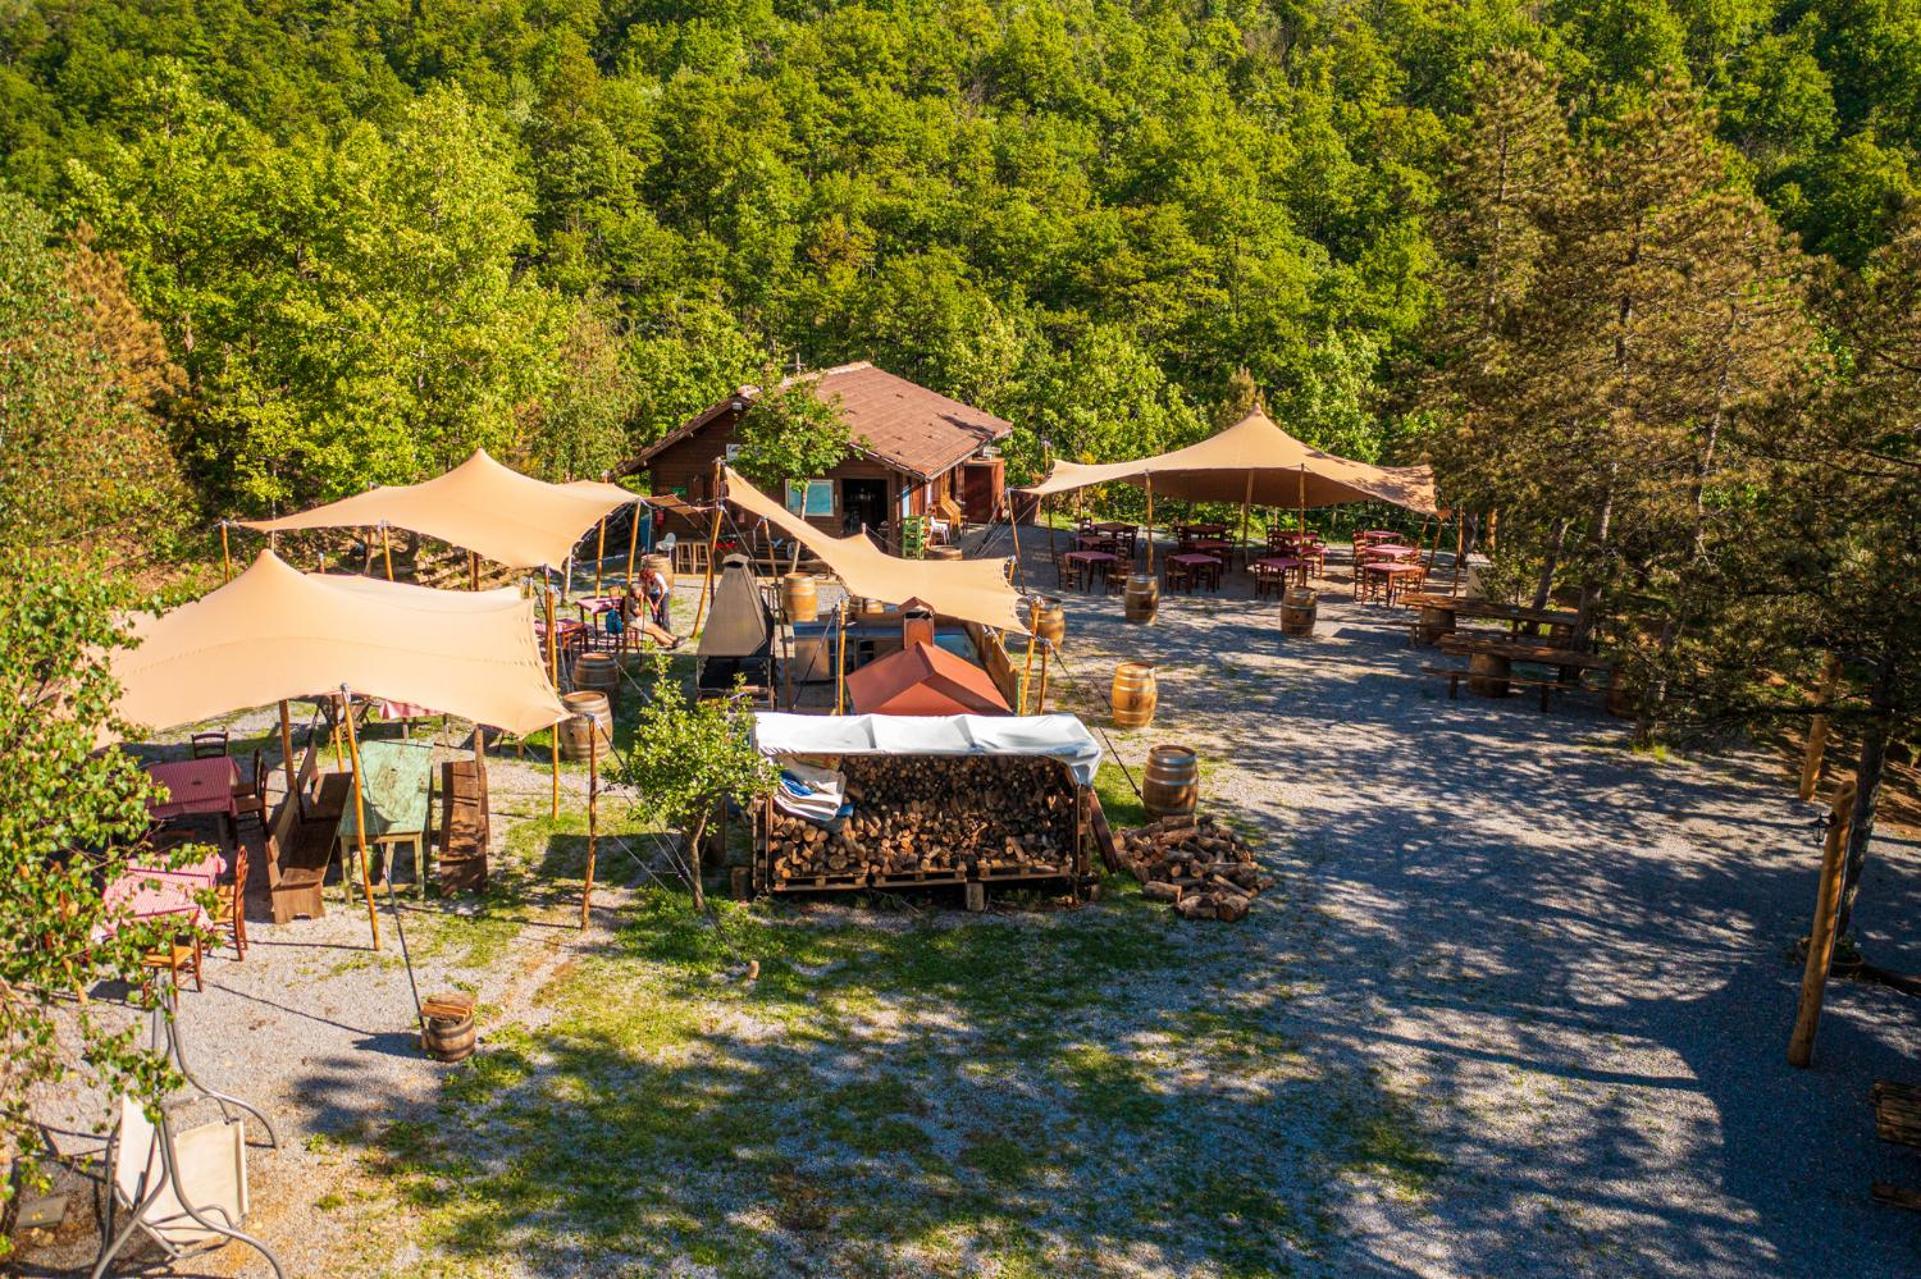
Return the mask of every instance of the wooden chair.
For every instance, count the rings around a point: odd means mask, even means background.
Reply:
[[[191,757],[195,759],[214,758],[225,756],[230,753],[230,736],[227,730],[214,730],[192,734],[190,741]]]
[[[249,868],[249,852],[245,842],[238,839],[234,856],[234,869],[232,882],[217,884],[215,888],[218,904],[215,927],[227,926],[239,960],[244,960],[246,947],[245,900]]]
[[[253,754],[251,776],[244,775],[234,788],[235,807],[234,822],[237,843],[240,821],[250,818],[264,832],[266,828],[266,803],[267,773],[263,751],[256,750]]]
[[[169,973],[175,993],[181,988],[181,975],[183,971],[191,971],[197,993],[204,990],[201,970],[203,954],[200,933],[195,930],[183,935],[190,939],[183,941],[180,933],[173,934],[157,949],[149,952],[142,958],[142,968],[154,972]]]

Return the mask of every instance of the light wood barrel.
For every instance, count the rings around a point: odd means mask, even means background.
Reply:
[[[1422,603],[1419,616],[1418,633],[1421,644],[1432,647],[1436,645],[1441,636],[1456,631],[1456,614],[1452,607],[1438,603]]]
[[[421,1046],[428,1055],[440,1061],[457,1062],[468,1058],[474,1050],[476,1042],[476,1031],[473,1016],[469,1015],[459,1018],[425,1017],[421,1038]]]
[[[600,738],[598,754],[604,760],[611,748],[613,720],[612,707],[606,695],[596,691],[578,691],[564,694],[561,700],[571,715],[559,725],[561,754],[569,760],[584,760],[589,757],[591,736],[598,731]]]
[[[814,622],[818,613],[817,584],[813,576],[805,573],[790,573],[781,578],[781,598],[782,610],[789,622]]]
[[[612,654],[588,652],[580,655],[575,659],[572,669],[572,679],[575,689],[586,692],[598,692],[605,696],[610,706],[617,705],[621,679],[621,669]]]
[[[1496,654],[1476,652],[1469,655],[1469,677],[1467,682],[1470,692],[1482,696],[1496,698],[1506,697],[1510,691],[1509,678],[1511,671],[1511,663],[1507,657]]]
[[[1178,745],[1158,745],[1150,749],[1143,773],[1143,800],[1149,817],[1180,816],[1193,813],[1197,807],[1199,778],[1197,753],[1191,749]]]
[[[1157,612],[1160,590],[1159,579],[1153,575],[1138,574],[1128,577],[1124,598],[1125,620],[1130,623],[1145,624],[1153,622]]]
[[[641,564],[658,572],[671,590],[675,583],[675,577],[672,558],[664,554],[650,553],[642,556]]]
[[[927,548],[925,552],[925,559],[940,561],[957,561],[963,559],[962,549],[958,546],[948,545],[940,545]]]
[[[1296,587],[1288,589],[1284,594],[1280,611],[1281,631],[1284,636],[1312,636],[1315,627],[1317,612],[1317,596],[1314,591]]]
[[[1123,662],[1116,666],[1112,683],[1111,695],[1114,725],[1120,728],[1140,728],[1152,723],[1158,700],[1157,683],[1153,664],[1141,662]]]
[[[1038,602],[1039,610],[1035,628],[1038,636],[1049,641],[1057,651],[1060,647],[1065,635],[1066,620],[1063,604],[1059,598],[1042,595],[1030,596],[1024,606],[1032,617],[1032,606]]]

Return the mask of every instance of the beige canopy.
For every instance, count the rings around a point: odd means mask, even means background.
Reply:
[[[581,536],[610,511],[642,499],[615,485],[590,481],[554,484],[519,474],[478,449],[471,458],[446,474],[418,484],[382,487],[301,513],[271,520],[239,522],[245,527],[263,532],[339,527],[394,527],[428,535],[515,569],[561,564]]]
[[[202,721],[234,710],[335,692],[344,684],[355,694],[408,702],[513,732],[525,734],[565,718],[534,640],[533,605],[511,588],[482,592],[452,592],[356,577],[303,574],[267,551],[242,575],[204,597],[162,615],[140,617],[131,628],[139,646],[113,652],[110,667],[123,688],[116,709],[123,721],[156,729]]]
[[[916,599],[944,616],[1026,634],[1020,594],[1008,583],[1006,559],[939,561],[910,560],[886,554],[863,533],[839,538],[825,534],[765,495],[729,468],[725,471],[726,499],[807,545],[843,581],[849,593],[897,605]]]
[[[1023,491],[1039,497],[1107,483],[1151,484],[1154,496],[1180,500],[1230,502],[1272,507],[1320,507],[1376,499],[1426,514],[1436,513],[1437,503],[1431,467],[1383,467],[1342,458],[1311,448],[1285,432],[1257,408],[1238,423],[1199,443],[1154,457],[1102,464],[1055,463],[1045,480]]]

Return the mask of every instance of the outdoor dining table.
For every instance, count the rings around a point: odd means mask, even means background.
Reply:
[[[1391,607],[1408,588],[1403,583],[1426,576],[1426,567],[1420,563],[1404,560],[1387,559],[1364,562],[1359,570],[1362,575],[1382,578],[1385,597],[1384,602]]]
[[[1062,557],[1062,563],[1074,569],[1077,589],[1090,589],[1096,577],[1105,582],[1109,575],[1109,569],[1118,562],[1119,557],[1111,551],[1083,549],[1065,553]]]
[[[1397,543],[1378,543],[1361,548],[1360,555],[1366,559],[1402,560],[1420,555],[1419,547]]]
[[[225,755],[150,765],[145,771],[167,791],[166,798],[149,800],[147,806],[150,818],[156,821],[166,821],[189,815],[218,814],[230,821],[238,814],[234,789],[241,779],[237,765],[231,757]]]
[[[1506,697],[1513,665],[1516,661],[1551,667],[1557,670],[1560,683],[1571,686],[1580,671],[1595,670],[1606,672],[1610,696],[1617,667],[1613,659],[1598,654],[1547,644],[1532,643],[1457,632],[1439,637],[1438,644],[1443,651],[1469,657],[1469,692],[1488,697]]]
[[[1218,589],[1223,564],[1216,555],[1196,552],[1184,552],[1169,556],[1165,559],[1167,586],[1170,591],[1184,588],[1189,594],[1198,585],[1205,583],[1210,589]]]
[[[1297,577],[1302,588],[1307,585],[1307,560],[1298,557],[1271,555],[1253,561],[1251,568],[1256,578],[1256,596],[1261,599],[1271,590],[1284,586],[1290,577]]]
[[[428,874],[426,837],[431,801],[432,745],[387,741],[360,742],[358,752],[363,773],[361,796],[367,815],[367,844],[388,850],[387,875],[393,875],[393,854],[402,843],[414,846],[416,889],[424,897]],[[359,824],[356,806],[351,796],[343,806],[335,833],[342,859],[344,889],[351,903],[354,876],[347,873],[357,848]]]
[[[130,862],[121,875],[108,884],[102,896],[107,913],[98,935],[111,936],[120,921],[178,914],[187,922],[204,927],[211,922],[194,895],[213,889],[227,862],[218,852],[211,852],[201,861],[174,868]]]

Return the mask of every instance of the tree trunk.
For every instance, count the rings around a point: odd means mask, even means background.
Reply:
[[[1892,660],[1883,657],[1870,688],[1870,714],[1864,728],[1856,776],[1856,789],[1842,894],[1836,929],[1837,939],[1849,936],[1852,914],[1873,831],[1879,791],[1885,770],[1886,750],[1893,727],[1893,697],[1896,675]]]
[[[1570,527],[1570,520],[1563,516],[1557,523],[1552,541],[1544,560],[1532,602],[1532,608],[1541,609],[1546,607],[1551,597],[1553,577],[1565,545],[1565,540]]]
[[[704,814],[698,822],[692,835],[687,842],[687,848],[693,906],[697,912],[705,909],[701,854],[708,823],[708,815]]]

